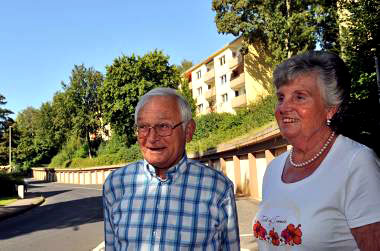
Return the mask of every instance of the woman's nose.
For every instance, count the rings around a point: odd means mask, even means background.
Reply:
[[[281,102],[278,103],[277,107],[280,112],[286,112],[292,109],[292,104],[290,100],[284,98]]]

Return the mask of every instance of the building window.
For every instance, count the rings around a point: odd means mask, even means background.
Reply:
[[[227,77],[225,73],[223,76],[222,74],[221,78],[220,76],[221,82],[222,85],[226,83],[227,81]]]
[[[202,94],[202,87],[198,87],[200,88],[197,88],[198,96],[201,96]]]
[[[200,79],[201,77],[201,71],[199,71],[201,70],[197,71],[196,75],[197,73],[197,78]]]
[[[223,56],[219,58],[220,65],[224,65],[225,63],[225,57],[223,54]]]
[[[226,93],[222,95],[222,102],[225,103],[228,101],[228,94]]]
[[[238,90],[235,90],[235,97],[242,95],[245,95],[246,93],[246,92],[245,88],[242,88]]]
[[[212,87],[209,83],[208,85],[208,89],[209,91]]]
[[[199,113],[203,111],[203,104],[200,104],[197,106],[198,112]]]

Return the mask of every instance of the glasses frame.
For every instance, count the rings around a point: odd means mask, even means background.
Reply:
[[[141,137],[145,137],[149,135],[151,129],[155,130],[155,133],[161,137],[171,136],[173,134],[173,130],[184,123],[186,121],[182,121],[174,125],[166,124],[170,127],[167,128],[170,128],[170,133],[168,134],[162,135],[157,131],[157,127],[161,124],[165,124],[167,123],[162,123],[156,124],[152,126],[147,126],[148,131],[145,133],[139,133],[139,129],[137,124],[134,125],[134,130],[137,136]]]

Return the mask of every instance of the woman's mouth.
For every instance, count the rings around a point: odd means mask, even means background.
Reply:
[[[282,121],[284,123],[293,123],[298,121],[298,120],[294,118],[290,118],[286,117],[287,118],[283,118]]]

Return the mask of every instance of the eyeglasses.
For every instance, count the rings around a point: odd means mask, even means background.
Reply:
[[[160,123],[152,126],[144,124],[138,124],[134,126],[135,133],[139,136],[142,137],[144,137],[148,135],[151,128],[155,130],[155,131],[158,135],[163,137],[166,136],[170,136],[173,132],[174,129],[184,123],[184,121],[182,121],[175,125],[173,125],[173,126],[167,123]]]

